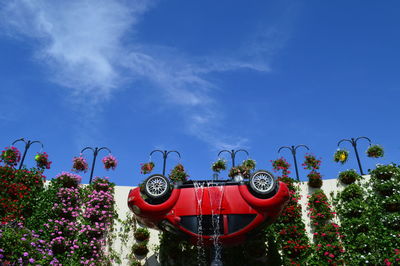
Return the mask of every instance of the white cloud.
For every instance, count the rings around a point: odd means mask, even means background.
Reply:
[[[172,49],[164,48],[156,49],[138,42],[135,37],[135,27],[144,13],[153,5],[153,1],[137,0],[76,0],[62,1],[40,0],[14,0],[3,4],[0,13],[2,24],[12,36],[30,37],[38,43],[35,57],[49,66],[50,78],[53,82],[70,89],[72,95],[89,95],[93,102],[107,99],[126,81],[125,76],[129,72],[129,79],[145,79],[156,85],[167,102],[185,107],[186,131],[210,145],[229,149],[243,144],[247,141],[239,136],[235,138],[219,130],[212,125],[224,123],[222,116],[217,116],[218,109],[211,92],[216,86],[204,77],[208,73],[234,70],[244,68],[260,71],[269,71],[269,67],[264,61],[250,60],[241,60],[234,57],[206,57],[198,58],[179,54],[175,51],[171,53]],[[129,36],[129,43],[125,43],[125,36]],[[169,51],[163,54],[164,49]]]

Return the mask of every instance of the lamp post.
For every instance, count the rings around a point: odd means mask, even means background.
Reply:
[[[292,154],[294,162],[296,174],[297,181],[300,181],[299,178],[298,168],[297,164],[296,153],[298,148],[300,147],[304,147],[308,150],[310,149],[305,145],[301,144],[296,146],[293,145],[289,147],[290,146],[283,146],[279,148],[278,153],[283,149],[285,149],[285,148],[290,150]]]
[[[166,163],[167,158],[170,153],[176,153],[179,157],[181,160],[181,156],[179,152],[174,150],[173,151],[169,151],[165,150],[164,151],[160,150],[153,150],[150,154],[151,157],[153,153],[158,152],[162,153],[163,157],[163,174],[165,177]]]
[[[218,153],[218,157],[219,157],[221,153],[226,152],[228,152],[230,154],[232,161],[232,167],[235,167],[235,158],[237,153],[241,151],[246,153],[248,157],[249,155],[249,154],[246,150],[242,149],[236,150],[236,151],[232,149],[232,150],[228,151],[230,150],[223,150]]]
[[[21,160],[20,165],[18,169],[21,169],[27,152],[31,145],[35,143],[37,143],[41,144],[43,150],[44,145],[39,141],[35,140],[35,141],[26,140],[23,138],[16,140],[11,144],[13,145],[18,142],[21,141],[25,143],[25,147],[23,155]]]
[[[100,147],[102,148],[95,147],[94,149],[91,147],[86,147],[80,152],[82,153],[86,150],[91,150],[93,153],[93,159],[91,168],[91,172],[90,177],[89,184],[91,184],[94,170],[95,164],[96,159],[98,154],[101,150],[107,150],[110,154],[111,152],[111,150],[106,147]]]
[[[357,160],[361,175],[364,175],[361,164],[357,148],[357,141],[361,139],[365,139],[368,140],[368,141],[371,146],[371,140],[367,137],[362,136],[362,137],[347,139],[343,139],[338,142],[337,146],[339,147],[342,142],[349,142],[353,146],[356,156]]]

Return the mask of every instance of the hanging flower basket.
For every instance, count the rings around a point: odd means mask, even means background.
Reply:
[[[80,176],[72,173],[66,172],[62,172],[62,173],[57,176],[56,176],[55,180],[61,184],[63,188],[64,187],[67,188],[72,187],[77,188],[80,183],[82,179]]]
[[[183,166],[182,164],[178,164],[172,169],[170,175],[169,173],[169,178],[173,181],[186,181],[189,176],[185,171]]]
[[[272,161],[272,165],[274,170],[277,171],[282,170],[286,170],[290,168],[290,164],[282,157],[283,158],[280,158],[276,160]]]
[[[352,169],[350,170],[344,171],[339,174],[339,180],[344,184],[348,185],[353,183],[357,180],[361,179],[361,176],[355,171],[357,170]]]
[[[134,236],[137,241],[145,241],[149,240],[150,236],[150,231],[149,233],[148,229],[144,228],[139,228],[134,232]]]
[[[152,162],[147,162],[149,163],[145,163],[141,164],[141,174],[146,174],[151,173],[153,169],[155,166],[156,165]]]
[[[50,166],[52,162],[48,160],[48,154],[45,152],[41,153],[39,153],[35,156],[35,160],[37,165],[37,168],[44,169],[50,169]]]
[[[106,170],[112,169],[112,171],[113,169],[114,171],[117,166],[118,162],[116,158],[112,155],[110,154],[106,156],[102,159],[102,161]]]
[[[315,188],[319,188],[321,187],[323,182],[322,183],[322,178],[321,174],[315,171],[312,171],[307,175],[309,179],[308,184],[311,187]]]
[[[304,163],[301,165],[307,170],[315,170],[319,169],[321,164],[321,160],[317,159],[314,155],[310,154],[306,154]]]
[[[346,150],[339,149],[335,152],[334,157],[334,161],[336,162],[340,162],[342,164],[346,163],[346,162],[348,159],[349,152]]]
[[[372,145],[367,149],[366,153],[368,157],[375,158],[383,157],[384,155],[384,150],[382,146],[378,145]]]
[[[149,251],[147,247],[146,243],[135,243],[132,247],[132,252],[137,256],[145,256],[147,255]]]
[[[242,167],[249,171],[254,170],[256,166],[256,164],[255,160],[251,159],[246,159],[248,160],[244,160],[242,164]]]
[[[5,150],[3,150],[0,157],[0,161],[4,162],[6,165],[11,166],[16,166],[20,160],[21,158],[21,154],[19,150],[16,147],[12,146],[10,147],[6,147]]]
[[[231,168],[229,173],[228,176],[232,178],[235,178],[235,176],[242,176],[244,178],[250,178],[250,171],[242,165],[240,166]]]
[[[213,171],[219,173],[223,170],[226,170],[226,161],[222,159],[218,159],[217,161],[213,163],[212,167],[211,167]]]
[[[88,169],[88,164],[86,160],[83,156],[78,156],[80,157],[74,157],[73,160],[73,165],[72,170],[76,172],[86,172]]]

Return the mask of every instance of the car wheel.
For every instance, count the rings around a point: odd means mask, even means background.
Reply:
[[[257,194],[263,196],[269,195],[271,193],[275,191],[277,184],[272,174],[267,171],[263,170],[259,170],[252,174],[251,178],[250,176],[249,184],[252,191]]]
[[[168,180],[165,176],[157,174],[151,176],[145,180],[144,189],[145,194],[149,197],[154,199],[158,199],[163,197],[164,196],[169,192],[170,188],[170,184]]]

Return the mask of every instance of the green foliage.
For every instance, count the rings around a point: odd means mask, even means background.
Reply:
[[[361,179],[361,177],[354,169],[350,169],[339,173],[339,181],[343,183],[348,185],[353,183],[356,181]]]
[[[149,239],[150,235],[150,233],[148,229],[146,228],[137,228],[134,233],[134,236],[136,240],[140,241],[144,241]]]
[[[357,265],[363,265],[367,264],[378,265],[383,265],[389,262],[394,265],[400,262],[399,253],[398,249],[400,245],[400,212],[394,207],[399,206],[400,189],[399,188],[400,169],[394,164],[387,165],[377,165],[376,169],[371,171],[371,178],[369,182],[362,186],[355,184],[347,186],[342,192],[338,194],[336,201],[336,209],[342,224],[343,235],[345,236],[342,241],[346,250],[344,256],[346,264]]]
[[[372,145],[367,149],[366,153],[368,157],[375,158],[383,157],[384,155],[384,150],[382,146],[378,145]]]
[[[309,199],[309,214],[311,219],[312,229],[314,232],[314,244],[315,252],[310,260],[311,264],[322,265],[334,265],[343,264],[343,255],[344,251],[341,239],[342,237],[340,227],[336,223],[332,222],[335,213],[332,211],[326,195],[322,190],[316,190]]]
[[[3,261],[5,266],[9,262],[13,264],[28,265],[28,264],[35,265],[49,265],[53,258],[51,257],[52,252],[48,244],[44,241],[38,238],[38,236],[30,230],[23,226],[22,223],[15,223],[14,226],[3,227],[0,231],[0,250],[2,250],[0,258],[0,265]]]
[[[169,178],[173,181],[186,181],[189,176],[185,171],[185,170],[182,164],[178,164],[172,169],[170,175],[169,173]]]
[[[211,168],[213,171],[218,173],[222,171],[222,170],[226,170],[226,161],[222,159],[219,159],[215,162],[214,162]]]

